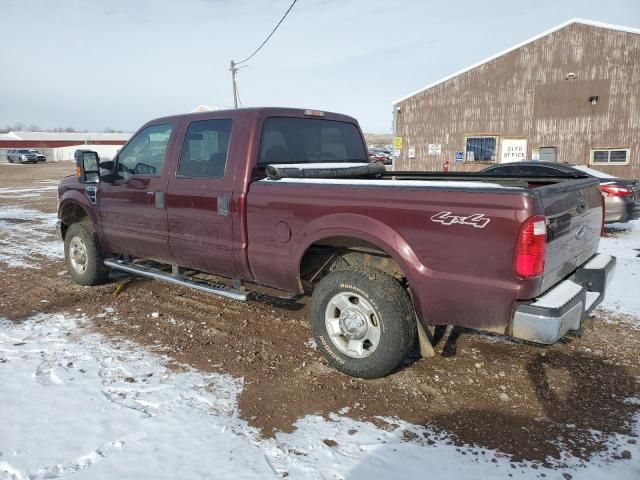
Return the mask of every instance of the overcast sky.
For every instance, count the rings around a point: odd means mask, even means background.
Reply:
[[[182,1],[84,0],[0,0],[0,126],[21,122],[47,127],[71,127],[100,131],[107,127],[130,130],[155,117],[188,111],[200,104],[232,105],[229,60],[241,60],[257,47],[289,6],[291,0],[186,0]],[[366,132],[390,133],[392,101],[456,71],[577,16],[632,27],[640,27],[640,0],[445,0],[300,0],[264,49],[238,75],[239,91],[244,106],[294,106],[336,111],[357,117]]]

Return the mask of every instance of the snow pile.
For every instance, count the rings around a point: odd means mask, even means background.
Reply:
[[[507,458],[487,449],[451,446],[444,437],[428,432],[430,441],[421,441],[425,429],[394,419],[387,419],[390,428],[386,429],[334,415],[330,422],[319,416],[308,416],[298,422],[294,434],[277,434],[276,439],[264,439],[238,415],[237,399],[242,390],[242,380],[223,374],[206,374],[187,368],[178,371],[168,368],[167,359],[129,343],[115,345],[100,335],[85,333],[80,327],[90,319],[80,316],[38,314],[18,324],[0,318],[0,480],[57,478],[71,474],[80,479],[243,478],[361,479],[403,477],[423,478],[425,472],[443,479],[505,477],[510,474],[518,478],[538,478],[542,472],[549,478],[559,478],[561,472],[527,464],[512,465]],[[575,462],[575,468],[564,469],[583,479],[637,479],[637,466],[631,461],[614,461],[599,457],[586,464]],[[640,457],[640,445],[625,445],[635,459]]]
[[[59,259],[63,257],[63,243],[56,238],[55,227],[57,217],[55,213],[44,213],[38,210],[15,207],[0,207],[0,273],[4,270],[4,264],[10,267],[37,268],[43,257],[51,259]]]

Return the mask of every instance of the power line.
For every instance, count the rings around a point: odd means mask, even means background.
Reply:
[[[293,1],[283,16],[271,32],[252,54],[243,60],[239,62],[230,61],[230,69],[232,77],[232,84],[234,104],[234,108],[238,108],[239,98],[238,88],[237,87],[236,74],[239,69],[248,66],[246,65],[238,66],[241,64],[248,62],[252,58],[260,51],[273,35],[282,23],[298,0],[293,0]]]
[[[236,94],[240,108],[243,108],[243,106],[239,92],[239,88],[238,90],[237,85],[236,83]]]
[[[297,1],[298,0],[294,0],[289,7],[283,16],[272,31],[254,52],[245,59],[241,61],[235,63],[235,66],[246,62],[259,52],[272,36],[287,16]]]

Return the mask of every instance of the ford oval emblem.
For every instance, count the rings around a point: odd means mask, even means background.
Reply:
[[[577,230],[575,234],[575,238],[578,239],[578,240],[583,238],[586,232],[586,227],[583,225],[577,229]]]

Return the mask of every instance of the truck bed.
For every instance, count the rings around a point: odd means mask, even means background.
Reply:
[[[472,173],[387,172],[375,178],[303,178],[259,179],[250,185],[247,204],[248,260],[258,283],[294,290],[301,287],[291,279],[291,271],[298,268],[297,261],[310,246],[330,245],[349,237],[360,238],[367,247],[389,253],[404,270],[415,298],[419,314],[432,324],[445,317],[449,323],[503,331],[514,301],[536,298],[572,272],[596,253],[602,222],[602,202],[597,180],[590,178],[545,177],[509,178]],[[533,279],[515,279],[513,268],[515,245],[522,222],[533,215],[545,215],[548,231],[544,276]],[[486,226],[454,219],[475,218],[487,219]],[[285,241],[279,236],[283,230],[290,238]],[[458,299],[451,303],[452,294]]]

